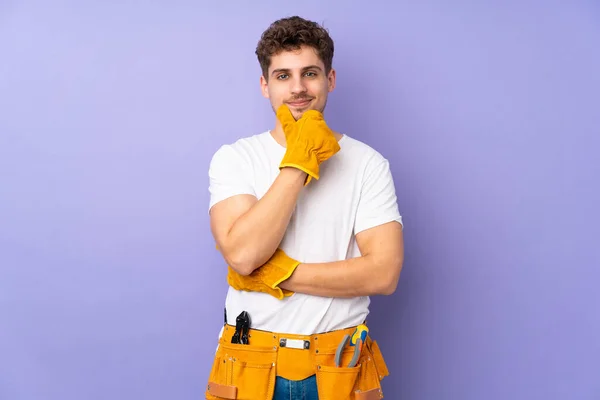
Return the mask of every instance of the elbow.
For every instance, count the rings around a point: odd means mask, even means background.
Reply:
[[[395,281],[391,281],[381,287],[379,291],[379,294],[385,296],[389,296],[394,294],[397,288],[397,285],[398,281],[397,280]]]
[[[248,246],[238,246],[232,243],[221,243],[217,248],[230,268],[232,269],[242,276],[248,276],[255,270],[261,266],[270,258],[256,250],[258,249]]]
[[[224,257],[230,267],[234,270],[239,274],[243,276],[247,276],[251,274],[254,270],[260,266],[254,254],[247,251],[241,251],[233,252],[225,256]]]
[[[228,265],[239,274],[243,276],[248,276],[253,272],[255,268],[253,263],[247,260],[243,259],[234,258],[228,260]]]
[[[377,289],[377,294],[387,296],[393,295],[395,293],[398,286],[400,275],[402,268],[403,264],[403,260],[399,259],[391,263],[386,266],[386,270],[381,274],[382,278],[379,281],[379,286]]]
[[[251,274],[253,270],[254,269],[251,269],[249,265],[245,264],[230,262],[228,262],[228,265],[241,276],[247,276]]]

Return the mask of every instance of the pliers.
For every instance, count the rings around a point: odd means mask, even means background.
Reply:
[[[359,357],[361,353],[362,347],[366,339],[368,332],[368,328],[363,324],[359,325],[351,336],[347,334],[344,337],[341,343],[338,345],[335,356],[335,363],[336,367],[340,367],[341,363],[342,353],[347,344],[352,347],[355,347],[352,358],[348,365],[349,368],[355,367],[358,361]]]
[[[232,335],[231,343],[236,344],[249,344],[249,338],[250,318],[248,312],[244,311],[236,318],[236,329],[233,336]]]

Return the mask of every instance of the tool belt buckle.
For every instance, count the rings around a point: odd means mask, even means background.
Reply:
[[[285,348],[291,348],[295,349],[308,350],[310,347],[310,341],[306,340],[296,339],[281,338],[280,341],[280,347]]]

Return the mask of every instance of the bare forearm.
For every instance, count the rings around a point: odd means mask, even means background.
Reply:
[[[281,288],[300,293],[326,297],[353,297],[392,294],[395,290],[399,276],[400,264],[393,264],[388,261],[379,260],[374,256],[364,256],[345,260],[327,263],[300,264],[289,279],[280,284]]]
[[[237,269],[249,274],[268,260],[273,254],[279,245],[284,235],[297,201],[298,196],[304,185],[307,173],[291,168],[284,168],[265,195],[234,223],[227,237],[228,246]]]

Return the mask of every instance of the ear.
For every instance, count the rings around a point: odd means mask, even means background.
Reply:
[[[334,90],[336,83],[336,73],[335,69],[332,68],[329,73],[328,76],[328,91],[331,92]]]
[[[263,96],[264,97],[268,99],[270,96],[269,97],[268,87],[268,83],[266,79],[261,74],[260,79],[261,92]]]

